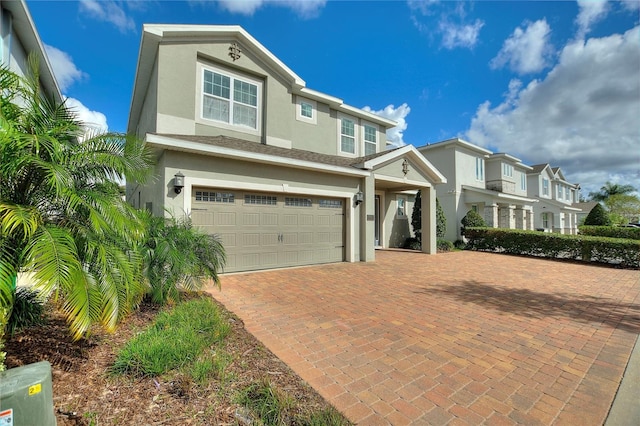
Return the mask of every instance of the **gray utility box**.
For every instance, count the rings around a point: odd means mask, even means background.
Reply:
[[[53,408],[53,398],[51,365],[46,360],[24,366],[10,369],[0,373],[0,426],[7,426],[56,426],[56,420]]]

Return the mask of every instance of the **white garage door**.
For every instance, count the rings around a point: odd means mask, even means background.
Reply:
[[[227,254],[227,263],[223,272],[232,272],[344,261],[344,203],[342,199],[315,197],[300,195],[234,191],[226,189],[193,188],[191,222],[211,234],[219,235]]]

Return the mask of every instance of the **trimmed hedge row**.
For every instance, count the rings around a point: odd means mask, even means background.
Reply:
[[[640,268],[640,240],[599,237],[580,235],[568,235],[507,229],[485,228],[466,228],[465,235],[469,240],[466,248],[483,251],[491,251],[532,256],[580,260],[586,262],[613,264],[628,268]]]
[[[584,225],[579,227],[579,233],[582,235],[603,237],[616,238],[633,239],[640,240],[640,228],[621,227],[609,226],[590,226]]]

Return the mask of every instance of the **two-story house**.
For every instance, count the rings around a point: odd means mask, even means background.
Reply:
[[[11,71],[22,76],[29,74],[29,56],[32,52],[38,59],[40,83],[44,93],[59,102],[62,100],[62,95],[44,48],[29,11],[24,0],[14,0],[10,1],[0,0],[0,63]]]
[[[534,229],[566,234],[576,234],[578,229],[578,215],[582,209],[571,206],[579,200],[579,185],[568,182],[560,168],[553,168],[548,164],[540,164],[532,166],[527,176],[529,196],[535,198],[539,201],[534,208]]]
[[[424,252],[435,253],[435,186],[446,180],[412,145],[386,151],[386,132],[395,122],[345,104],[341,99],[308,88],[303,80],[242,28],[237,26],[144,25],[131,104],[128,131],[141,137],[156,151],[158,180],[146,186],[127,181],[127,199],[135,206],[148,209],[157,214],[189,215],[194,224],[220,237],[227,252],[226,272],[342,261],[374,261],[376,247],[398,247],[409,235],[410,215],[407,191],[423,190]]]
[[[528,196],[527,187],[527,174],[532,169],[517,158],[507,154],[493,152],[458,138],[454,138],[417,148],[428,160],[438,168],[447,179],[446,183],[438,188],[438,198],[447,219],[447,228],[445,239],[453,241],[461,238],[461,221],[469,210],[473,210],[479,213],[490,227],[531,230],[533,226],[533,206],[537,201]]]

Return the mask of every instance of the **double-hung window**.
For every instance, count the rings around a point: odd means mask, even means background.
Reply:
[[[513,177],[513,166],[509,164],[503,163],[503,175],[506,177]]]
[[[354,120],[346,117],[342,117],[340,127],[340,148],[341,152],[351,154],[356,154],[356,132],[356,126]]]
[[[520,176],[520,188],[522,191],[526,191],[527,187],[526,183],[527,179],[527,178],[526,174],[522,173]]]
[[[475,176],[477,181],[484,181],[484,159],[480,157],[476,157],[475,160]]]
[[[249,79],[245,79],[233,75],[204,68],[202,84],[202,117],[205,119],[256,130],[258,129],[259,105],[259,96],[260,86]]]
[[[544,196],[548,196],[549,194],[549,180],[545,178],[543,178],[542,181],[542,193]]]
[[[374,154],[377,152],[377,132],[376,127],[370,125],[364,124],[364,156]]]

